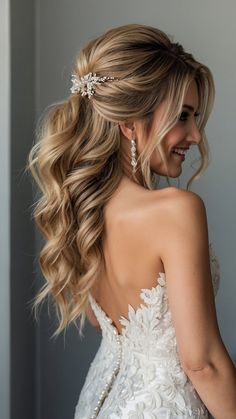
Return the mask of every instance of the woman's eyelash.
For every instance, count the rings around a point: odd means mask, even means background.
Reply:
[[[179,120],[183,121],[187,120],[190,115],[189,112],[183,111],[185,112],[182,112],[179,118]],[[194,114],[194,117],[198,117],[200,114],[201,113],[197,112]]]

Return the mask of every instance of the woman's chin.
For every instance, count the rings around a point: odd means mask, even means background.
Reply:
[[[181,165],[177,168],[178,167],[172,168],[170,166],[168,174],[166,170],[159,171],[157,170],[153,170],[153,172],[160,176],[164,176],[164,177],[168,176],[170,178],[175,178],[179,177],[182,173],[182,167]]]

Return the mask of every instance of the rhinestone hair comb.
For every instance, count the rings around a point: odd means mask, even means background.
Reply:
[[[91,72],[82,77],[78,77],[74,74],[72,74],[71,80],[72,82],[71,93],[77,93],[77,92],[81,94],[81,96],[86,96],[90,99],[95,92],[95,89],[96,85],[99,85],[107,81],[118,80],[114,77],[110,76],[105,76],[99,77],[94,73]]]

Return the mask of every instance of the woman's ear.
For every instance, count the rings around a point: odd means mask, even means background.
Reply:
[[[134,122],[121,122],[123,123],[119,123],[119,126],[121,131],[125,138],[129,139],[130,140],[134,138],[135,127]]]

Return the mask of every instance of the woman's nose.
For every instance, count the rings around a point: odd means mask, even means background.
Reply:
[[[194,143],[198,144],[200,143],[202,139],[202,135],[196,123],[196,121],[193,121],[189,130],[187,138],[190,142],[194,142]]]

